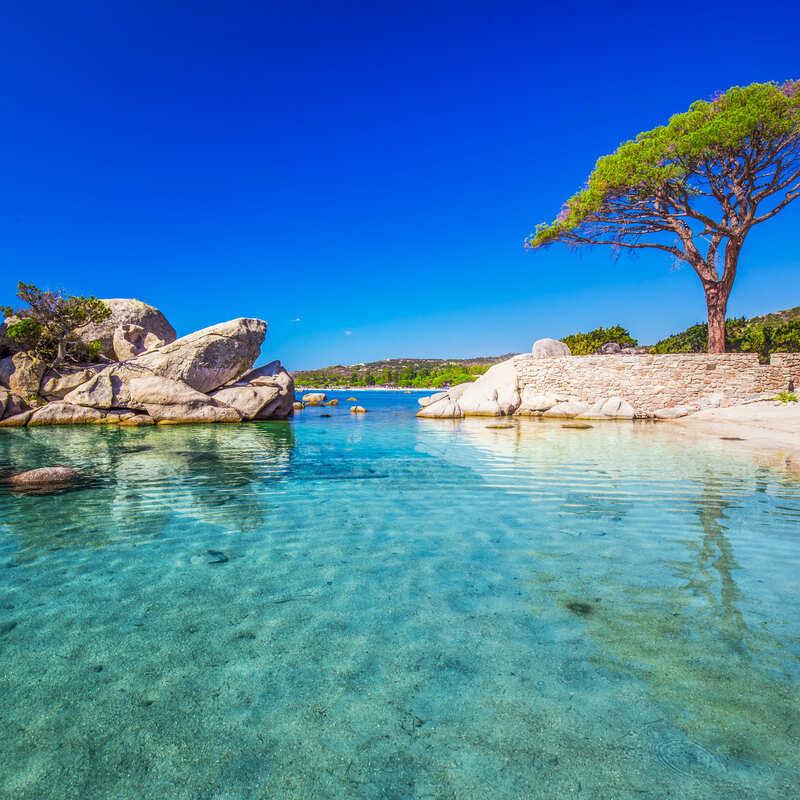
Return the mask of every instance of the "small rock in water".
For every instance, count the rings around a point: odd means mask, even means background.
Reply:
[[[592,613],[593,607],[589,604],[584,602],[574,601],[566,604],[567,609],[581,616],[586,616]]]
[[[561,427],[567,429],[572,429],[583,430],[590,429],[594,426],[588,424],[572,423],[568,423],[566,424],[562,424]]]
[[[70,467],[60,466],[54,466],[24,471],[0,476],[0,485],[5,485],[12,491],[33,495],[40,495],[63,492],[84,475],[81,471]]]
[[[207,554],[215,557],[215,560],[206,563],[214,565],[217,564],[223,564],[228,562],[229,560],[228,556],[224,552],[210,549],[207,550]]]
[[[362,406],[353,406],[350,408],[350,412],[353,413],[366,413],[366,409]]]
[[[516,427],[511,424],[492,424],[484,426],[488,429],[510,429]]]
[[[324,413],[319,416],[322,418],[329,418],[332,416],[329,414]]]

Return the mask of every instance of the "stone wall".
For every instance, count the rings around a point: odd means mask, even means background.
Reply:
[[[648,416],[660,409],[684,405],[733,404],[744,402],[766,393],[776,393],[787,388],[790,379],[800,386],[800,354],[775,354],[770,365],[760,365],[756,353],[735,353],[731,354],[649,354],[577,356],[539,359],[525,353],[513,359],[521,392],[528,388],[536,393],[574,397],[591,404],[602,398],[617,396],[625,399],[633,406],[637,416]]]
[[[771,357],[770,364],[781,369],[790,379],[794,381],[796,387],[800,388],[800,353],[774,353]]]

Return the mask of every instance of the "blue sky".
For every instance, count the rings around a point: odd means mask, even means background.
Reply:
[[[697,276],[658,253],[614,258],[608,249],[524,252],[522,238],[581,186],[598,157],[699,99],[735,84],[800,77],[796,38],[800,10],[762,13],[745,3],[457,3],[44,3],[5,4],[0,46],[3,101],[0,105],[0,304],[12,303],[17,280],[103,297],[137,297],[161,308],[181,334],[235,316],[259,316],[270,322],[263,358],[280,357],[290,370],[394,356],[465,356],[527,350],[535,339],[620,322],[647,343],[704,318],[704,299]],[[751,234],[744,249],[728,313],[750,315],[800,304],[800,210],[799,203]]]

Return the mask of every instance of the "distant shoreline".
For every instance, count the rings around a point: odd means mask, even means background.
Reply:
[[[350,387],[325,387],[299,386],[295,385],[295,393],[308,392],[331,392],[335,391],[348,392],[378,391],[408,393],[419,392],[424,392],[431,393],[443,391],[447,391],[447,389],[431,387],[415,388],[372,386]]]

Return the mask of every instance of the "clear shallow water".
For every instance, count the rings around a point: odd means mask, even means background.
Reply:
[[[585,430],[563,430],[559,423],[486,421],[414,420],[417,395],[354,393],[371,412],[362,417],[338,408],[306,409],[293,422],[116,430],[93,426],[0,431],[0,469],[64,463],[84,468],[93,476],[81,489],[54,496],[0,495],[0,796],[11,798],[566,798],[784,798],[800,796],[800,598],[800,488],[795,477],[762,467],[726,442],[689,444],[664,427],[607,423]]]

